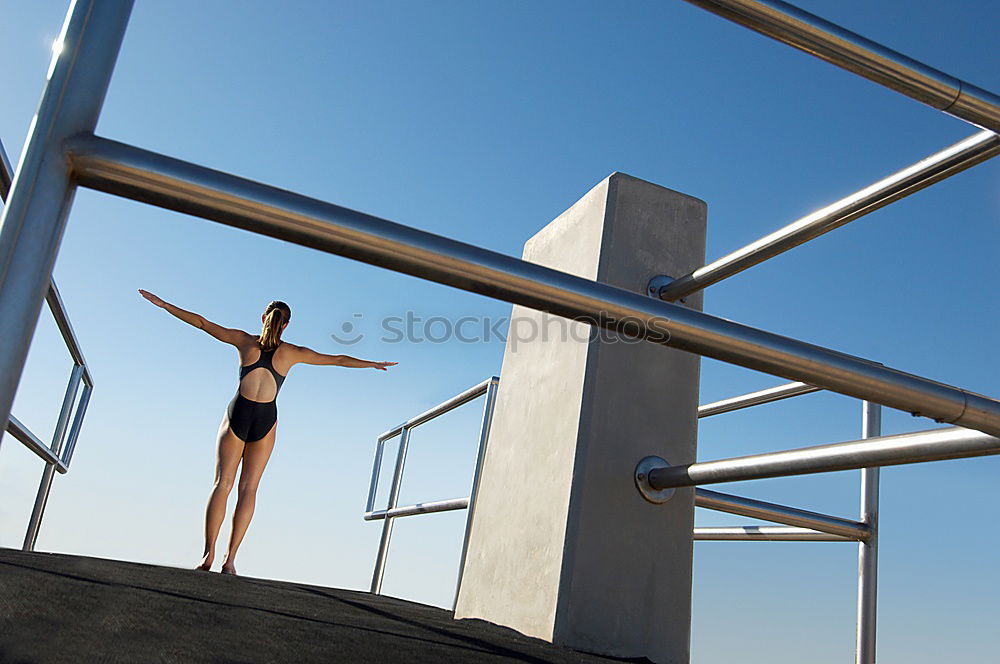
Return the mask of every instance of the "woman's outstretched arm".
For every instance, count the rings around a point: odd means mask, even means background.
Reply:
[[[245,332],[237,329],[226,328],[210,321],[199,314],[185,310],[167,302],[147,291],[139,288],[138,292],[146,299],[155,305],[165,310],[179,319],[197,328],[201,329],[220,341],[236,346],[244,342],[249,335]]]
[[[351,368],[373,368],[379,370],[386,371],[388,367],[396,365],[398,362],[374,361],[363,360],[346,355],[332,355],[320,353],[306,347],[288,344],[293,351],[292,358],[295,363],[301,363],[325,366],[339,366]]]

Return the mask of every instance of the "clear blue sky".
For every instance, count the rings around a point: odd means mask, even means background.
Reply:
[[[98,130],[108,136],[517,256],[524,241],[607,175],[618,170],[699,197],[709,203],[708,258],[715,258],[975,132],[973,127],[681,2],[194,2],[137,2]],[[258,495],[257,513],[239,556],[242,574],[353,588],[367,587],[380,527],[360,520],[376,434],[500,370],[503,343],[380,343],[379,318],[389,315],[505,317],[510,305],[192,218],[83,190],[76,197],[55,274],[97,384],[70,474],[56,478],[37,548],[186,567],[199,559],[203,513],[213,474],[215,433],[238,378],[235,352],[145,303],[135,292],[141,287],[221,323],[254,331],[266,301],[282,298],[294,309],[287,339],[326,351],[401,362],[391,373],[305,366],[294,369],[281,394],[278,442]],[[1000,163],[974,168],[707,291],[706,311],[991,395],[1000,395],[995,345],[1000,309],[993,291],[1000,278]],[[882,472],[879,662],[986,661],[996,657],[1000,589],[997,458],[895,467]],[[856,547],[848,543],[696,543],[693,644],[694,663],[752,662],[846,662],[853,656]],[[982,0],[918,3],[905,0],[800,0],[800,6],[979,86],[1000,91],[996,44],[1000,5]],[[846,397],[821,394],[703,421],[699,457],[707,459],[857,438],[861,406]],[[65,1],[0,2],[1,139],[15,162],[39,96]],[[384,591],[441,606],[451,601],[465,513],[399,520]],[[441,499],[468,494],[480,407],[476,404],[415,433],[402,501]],[[70,365],[49,316],[44,312],[13,413],[35,430],[50,434]],[[853,518],[858,513],[858,471],[725,486],[724,490]],[[7,437],[0,452],[0,545],[19,547],[42,468],[38,460]],[[703,365],[702,403],[775,384],[772,377],[706,360]],[[903,413],[885,413],[887,434],[930,426]],[[367,337],[348,349],[329,336],[353,321]],[[700,526],[742,523],[734,516],[698,512]]]

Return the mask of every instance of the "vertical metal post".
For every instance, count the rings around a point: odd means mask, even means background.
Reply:
[[[6,201],[13,178],[13,170],[1,140],[0,140],[0,198]],[[6,430],[6,425],[0,428],[0,446],[2,446],[2,438],[3,434]]]
[[[77,441],[88,406],[93,387],[85,382],[83,391],[78,404],[76,414],[68,435],[66,445],[61,459],[66,468],[70,465]]]
[[[384,449],[385,445],[388,440],[379,439],[377,442],[373,464],[372,477],[370,483],[369,493],[366,502],[365,513],[373,512],[374,504],[376,497],[379,476]]]
[[[496,399],[496,394],[498,387],[498,378],[494,377],[488,386],[484,406],[476,464],[472,487],[467,510],[467,517],[455,593],[454,607],[457,602],[458,595],[461,585],[468,549],[469,539],[475,510],[476,498],[478,491],[481,471],[487,448],[490,428]]]
[[[7,421],[58,251],[75,188],[64,149],[64,141],[73,134],[94,132],[132,7],[132,0],[73,0],[54,51],[40,105],[32,121],[29,136],[0,221],[0,336],[5,342],[5,352],[0,355],[0,422]]]
[[[47,501],[55,471],[55,466],[52,464],[46,464],[44,468],[30,519],[22,546],[22,551],[33,551],[39,534],[41,521]]]
[[[60,455],[64,444],[72,410],[84,371],[84,367],[76,364],[72,371],[53,435],[50,447],[58,459]],[[33,551],[37,539],[41,522],[55,471],[55,464],[46,464],[42,476],[22,547],[23,551]]]
[[[880,468],[876,467],[862,469],[861,488],[861,521],[870,527],[870,535],[863,541],[859,542],[858,575],[858,610],[856,660],[856,664],[874,664],[876,657],[878,521],[879,485]],[[881,406],[864,400],[863,404],[863,415],[862,438],[868,438],[881,436]]]
[[[386,516],[383,522],[383,527],[370,590],[374,594],[380,593],[394,520],[393,517]],[[386,509],[390,510],[397,507],[402,477],[407,451],[410,432],[410,427],[403,427],[401,434],[393,479]]]

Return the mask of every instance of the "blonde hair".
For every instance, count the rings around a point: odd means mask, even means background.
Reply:
[[[277,347],[280,343],[280,338],[284,324],[290,320],[290,309],[288,305],[281,301],[272,301],[267,306],[264,313],[264,320],[260,337],[259,342],[263,349],[268,351]]]

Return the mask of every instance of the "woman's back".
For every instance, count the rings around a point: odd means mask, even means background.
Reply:
[[[292,363],[288,353],[288,344],[282,343],[270,351],[263,349],[259,342],[259,338],[255,337],[248,345],[239,349],[240,359],[240,374],[239,392],[244,398],[258,402],[269,402],[275,399]]]

